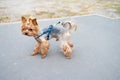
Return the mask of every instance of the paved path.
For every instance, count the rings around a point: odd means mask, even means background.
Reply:
[[[120,80],[120,19],[118,20],[112,20],[105,18],[97,16],[85,16],[83,17],[76,17],[74,18],[75,20],[79,25],[78,31],[74,33],[73,34],[72,38],[71,38],[75,45],[74,49],[73,50],[73,55],[71,60],[66,59],[60,50],[59,43],[54,41],[54,39],[49,42],[51,42],[51,46],[48,55],[45,59],[41,59],[39,55],[33,57],[31,54],[35,44],[35,40],[32,38],[21,35],[20,28],[20,23],[0,24],[0,80]],[[46,26],[53,23],[57,22],[59,20],[55,19],[57,20],[39,21],[40,26]]]

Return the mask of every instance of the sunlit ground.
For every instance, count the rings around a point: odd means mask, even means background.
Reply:
[[[21,16],[33,16],[37,18],[37,19],[41,19],[56,18],[72,16],[77,16],[91,14],[96,14],[105,16],[111,18],[120,18],[120,0],[0,0],[0,23],[7,22],[11,22],[20,21]]]

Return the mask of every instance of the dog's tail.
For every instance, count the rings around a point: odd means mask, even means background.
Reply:
[[[66,27],[68,28],[68,30],[72,31],[70,30],[75,29],[75,32],[77,30],[78,26],[77,24],[71,21],[64,21],[66,22],[62,22],[63,27],[67,28]]]

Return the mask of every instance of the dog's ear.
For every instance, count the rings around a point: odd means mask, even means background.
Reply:
[[[27,20],[23,15],[21,18],[21,19],[24,24]]]
[[[35,17],[34,19],[32,19],[33,26],[34,25],[38,25]]]

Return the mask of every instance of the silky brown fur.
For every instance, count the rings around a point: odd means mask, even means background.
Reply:
[[[39,32],[39,31],[37,22],[35,18],[30,18],[22,17],[21,20],[22,18],[21,30],[22,34],[28,36],[34,36],[40,33]],[[46,57],[49,47],[49,45],[50,45],[48,41],[47,41],[43,38],[39,40],[41,41],[39,42],[37,42],[33,52],[32,54],[33,56],[39,54],[37,53],[41,53],[41,57],[43,58]]]
[[[59,41],[61,38],[62,36],[64,39],[65,40],[61,40],[61,48],[63,52],[66,57],[66,58],[70,59],[72,55],[72,49],[74,45],[73,44],[70,40],[71,32],[71,31],[73,28],[74,26],[76,31],[77,27],[77,25],[73,23],[68,21],[69,22],[65,22],[61,24],[63,25],[61,26],[66,27],[66,25],[69,25],[70,26],[68,30],[64,32],[65,33],[61,36],[51,36],[51,38],[56,38],[56,41]],[[22,16],[21,19],[22,23],[21,24],[21,31],[23,35],[30,36],[35,37],[33,36],[39,35],[39,31],[38,24],[36,20],[36,18],[29,18],[31,17],[27,18]],[[49,49],[50,43],[47,41],[45,37],[41,37],[43,38],[36,39],[37,42],[33,52],[32,54],[33,56],[38,54],[39,53],[40,53],[42,58],[46,57],[47,54]]]

